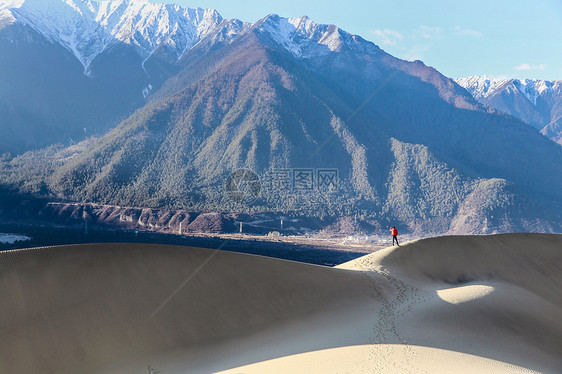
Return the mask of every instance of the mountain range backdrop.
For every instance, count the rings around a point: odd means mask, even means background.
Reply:
[[[194,231],[236,231],[240,221],[253,226],[285,216],[297,233],[316,228],[340,233],[346,226],[363,233],[386,233],[390,224],[415,235],[507,232],[520,231],[562,232],[562,82],[475,77],[452,79],[419,61],[404,61],[390,55],[371,42],[333,26],[318,24],[307,17],[285,18],[271,13],[254,24],[222,18],[216,10],[190,9],[173,4],[157,4],[142,0],[87,1],[83,0],[0,0],[0,214],[4,217],[35,218],[56,215],[69,219],[113,223],[133,222],[152,227],[191,226]],[[227,181],[234,175],[239,190],[253,199],[234,199]]]

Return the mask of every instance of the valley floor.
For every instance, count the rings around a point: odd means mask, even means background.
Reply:
[[[385,242],[366,241],[364,237],[358,238],[321,238],[295,235],[272,237],[268,235],[192,233],[182,235],[152,231],[141,231],[113,228],[105,226],[91,226],[87,229],[83,226],[72,224],[67,225],[44,222],[31,222],[23,220],[0,224],[0,250],[8,250],[50,246],[93,243],[146,243],[187,246],[234,251],[327,266],[334,266],[350,260],[381,249],[385,247]],[[3,241],[2,236],[10,240]]]

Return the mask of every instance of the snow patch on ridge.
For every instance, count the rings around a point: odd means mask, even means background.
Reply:
[[[553,83],[548,81],[530,79],[526,79],[522,81],[515,79],[513,82],[520,92],[531,102],[536,105],[538,97],[548,91],[552,91]]]
[[[10,25],[11,24],[16,21],[16,19],[10,11],[6,9],[2,9],[1,11],[0,9],[0,26]]]
[[[146,99],[150,94],[153,88],[154,87],[150,84],[148,84],[142,91],[143,98],[145,98]]]

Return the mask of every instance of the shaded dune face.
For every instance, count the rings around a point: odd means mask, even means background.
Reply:
[[[562,235],[510,234],[480,237],[456,236],[426,239],[386,249],[333,268],[216,250],[143,244],[111,244],[56,247],[4,252],[0,253],[0,294],[4,303],[0,311],[0,373],[142,373],[153,368],[163,373],[254,372],[288,371],[299,367],[308,372],[400,372],[405,370],[439,372],[518,372],[525,369],[556,373],[562,371],[562,302],[559,290],[562,283]]]
[[[102,372],[120,363],[131,361],[132,372],[144,372],[149,363],[145,358],[176,351],[183,351],[246,335],[258,330],[347,302],[360,296],[368,282],[363,275],[334,269],[243,254],[194,248],[152,245],[102,244],[44,248],[0,253],[0,295],[4,301],[0,313],[0,373],[71,373]]]

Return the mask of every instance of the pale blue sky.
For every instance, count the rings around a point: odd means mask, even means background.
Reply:
[[[171,0],[165,2],[177,2],[184,6],[216,9],[224,18],[236,18],[252,23],[273,12],[285,17],[295,17],[306,15],[318,23],[334,24],[347,31],[374,42],[390,54],[405,59],[419,59],[450,77],[462,77],[472,75],[488,75],[496,77],[533,78],[553,80],[562,80],[562,0],[431,0],[427,1],[413,0],[364,1],[354,0],[332,1],[306,0],[252,0],[243,2],[220,0]]]

